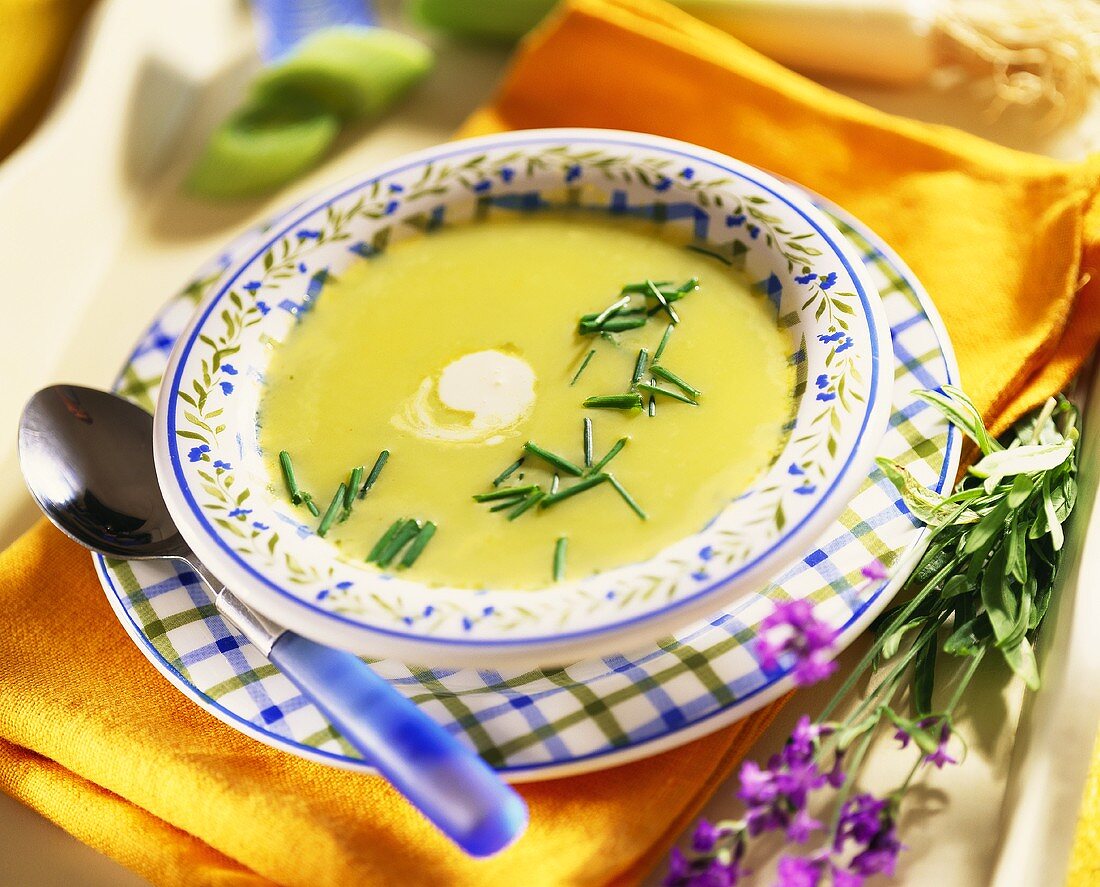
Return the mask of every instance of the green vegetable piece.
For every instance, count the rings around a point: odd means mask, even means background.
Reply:
[[[624,394],[622,395],[598,395],[587,398],[583,403],[584,408],[603,409],[619,409],[623,410],[640,409],[642,405],[641,394]]]
[[[250,103],[254,106],[275,107],[287,100],[303,102],[345,121],[378,117],[403,94],[429,71],[434,60],[431,50],[415,38],[382,28],[338,26],[317,31],[299,43],[291,54],[279,63],[264,70],[254,82]]]
[[[401,568],[408,568],[412,566],[421,554],[436,532],[436,526],[432,521],[427,521],[421,528],[406,552],[400,563]]]
[[[211,199],[231,199],[257,196],[271,191],[294,179],[317,163],[328,150],[340,129],[340,120],[313,105],[287,101],[271,106],[249,106],[235,114],[216,129],[189,174],[184,187],[193,194]]]
[[[565,575],[565,567],[567,547],[568,541],[566,537],[560,537],[556,542],[555,546],[553,564],[553,577],[555,582],[562,581]]]

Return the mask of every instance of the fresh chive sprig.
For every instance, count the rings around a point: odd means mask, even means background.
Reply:
[[[662,309],[667,313],[673,324],[680,324],[680,317],[664,294],[652,281],[646,280],[645,282],[651,295],[655,298]]]
[[[590,418],[586,417],[583,420],[583,451],[584,465],[586,469],[591,468],[593,457],[593,433],[592,422]]]
[[[583,469],[563,457],[528,440],[524,445],[525,451],[539,458],[565,473],[579,477],[584,473]]]
[[[612,474],[607,475],[608,480],[612,486],[626,503],[636,514],[643,521],[647,520],[647,515],[632,496]]]
[[[538,489],[538,485],[526,485],[527,486],[501,488],[490,492],[476,494],[472,497],[477,502],[481,503],[522,496],[526,495]]]
[[[559,537],[555,544],[553,560],[553,578],[555,582],[559,582],[564,579],[566,567],[566,560],[568,541],[566,537]]]
[[[301,504],[303,500],[303,495],[297,483],[291,458],[288,452],[284,450],[279,452],[279,459],[282,470],[285,483],[292,502],[295,505]]]
[[[584,408],[597,409],[616,409],[623,410],[640,409],[642,405],[642,397],[636,393],[631,394],[611,395],[598,395],[587,398],[583,403]]]
[[[639,383],[637,387],[651,394],[667,397],[680,402],[694,406],[699,406],[698,402],[686,395],[676,390],[665,388],[655,384],[645,383]]]
[[[338,488],[323,517],[317,529],[317,534],[322,537],[326,535],[332,524],[335,520],[340,510],[343,506],[347,488],[345,483],[341,483]]]
[[[361,489],[358,494],[358,498],[363,499],[370,492],[381,473],[390,456],[390,451],[384,448],[379,454]]]
[[[386,568],[400,552],[402,548],[416,537],[421,531],[421,523],[414,519],[407,519],[376,558],[375,562],[379,567]]]
[[[638,354],[632,376],[630,387],[633,389],[642,378],[645,372],[647,363],[648,355],[647,349],[641,348]]]
[[[656,364],[661,358],[670,338],[675,325],[670,323],[667,327],[653,356],[653,363]]]
[[[413,539],[400,563],[401,568],[409,568],[415,563],[436,532],[436,525],[431,521],[426,521]]]
[[[654,365],[649,369],[652,374],[674,385],[679,388],[686,394],[693,398],[698,398],[703,392],[691,385],[676,374],[662,366],[658,365]]]
[[[609,475],[601,473],[586,477],[566,488],[542,498],[540,504],[541,508],[547,508],[583,492],[607,481]]]
[[[619,439],[601,459],[589,469],[591,474],[598,474],[607,464],[611,462],[626,445],[630,438],[624,437]]]
[[[517,471],[524,464],[524,459],[522,456],[502,471],[492,482],[492,486],[495,488]]]
[[[570,382],[570,388],[576,383],[587,367],[596,353],[595,349],[591,349],[585,357],[576,373]]]

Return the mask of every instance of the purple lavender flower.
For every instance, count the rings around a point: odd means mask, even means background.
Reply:
[[[701,818],[697,825],[692,838],[692,848],[699,853],[709,853],[714,847],[721,833],[716,827],[705,818]]]
[[[756,644],[756,651],[764,669],[777,668],[779,656],[786,653],[794,654],[795,659],[793,675],[795,683],[804,686],[824,679],[834,672],[837,665],[828,658],[837,634],[825,623],[814,617],[811,602],[804,600],[777,603],[774,611],[761,622],[761,631]]]
[[[670,857],[669,870],[663,882],[664,887],[734,887],[744,873],[736,859],[726,864],[715,858],[701,858],[693,861],[689,860],[677,849],[673,849]]]
[[[862,876],[851,872],[841,866],[831,865],[832,887],[862,887],[864,880]]]
[[[820,861],[798,857],[783,856],[780,861],[777,870],[778,879],[775,887],[817,887],[821,879],[822,865]]]
[[[924,761],[935,765],[939,770],[946,764],[955,764],[959,762],[948,754],[946,750],[948,740],[951,734],[950,727],[945,723],[941,730],[939,743],[935,751],[925,756]]]
[[[786,834],[788,839],[797,843],[805,843],[809,838],[812,832],[822,828],[823,823],[813,817],[804,809],[797,812],[787,827]]]
[[[863,848],[851,859],[848,869],[861,877],[882,873],[893,875],[898,855],[903,848],[896,835],[896,825],[888,803],[869,794],[860,794],[847,801],[842,808],[833,843],[834,851],[840,852],[847,841],[852,840]]]
[[[836,830],[834,841],[834,850],[838,852],[842,849],[845,841],[851,839],[861,844],[867,844],[879,830],[881,817],[887,806],[886,802],[866,793],[861,793],[851,798],[844,803]]]

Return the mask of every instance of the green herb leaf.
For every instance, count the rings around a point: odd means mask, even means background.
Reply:
[[[436,525],[430,521],[426,521],[417,534],[410,545],[401,561],[400,566],[403,568],[409,568],[414,564],[434,535],[436,531]]]
[[[381,473],[390,455],[389,449],[383,449],[380,453],[371,469],[363,486],[359,493],[359,498],[362,499],[370,492]]]
[[[618,409],[623,410],[640,409],[642,405],[642,397],[638,394],[625,394],[621,395],[600,395],[587,398],[583,403],[584,408],[597,409]]]
[[[657,385],[646,383],[638,383],[637,388],[655,395],[660,395],[693,406],[699,406],[698,402],[678,391],[664,388]]]
[[[566,564],[566,557],[568,541],[566,537],[560,537],[556,542],[554,551],[553,564],[553,581],[558,582],[563,580],[565,576]]]
[[[590,349],[570,383],[571,388],[578,380],[596,353],[595,349]]]
[[[583,469],[561,456],[543,448],[533,442],[529,441],[524,444],[524,449],[529,453],[538,457],[544,461],[567,474],[580,477],[584,473]]]

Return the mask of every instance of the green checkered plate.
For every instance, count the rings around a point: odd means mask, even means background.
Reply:
[[[842,514],[801,561],[759,591],[649,647],[545,670],[429,669],[387,660],[373,662],[376,671],[513,781],[560,776],[620,764],[674,747],[743,717],[790,688],[789,663],[763,668],[753,650],[759,624],[779,598],[813,600],[816,614],[840,631],[839,647],[850,643],[885,606],[924,548],[927,530],[908,513],[890,482],[876,468]],[[222,620],[196,576],[169,563],[118,561],[94,557],[107,598],[130,637],[163,675],[196,703],[231,726],[273,747],[336,766],[364,770],[371,768],[308,701],[258,651]],[[891,327],[896,362],[892,418],[878,453],[907,464],[921,483],[943,490],[953,480],[959,459],[959,436],[934,411],[912,396],[913,391],[959,381],[948,338],[927,294],[899,259],[858,222],[832,207],[823,207],[862,255],[880,292]],[[115,388],[151,410],[173,345],[204,294],[217,285],[252,235],[245,236],[164,307],[132,354]],[[889,579],[865,580],[861,570],[876,559],[888,567]]]

